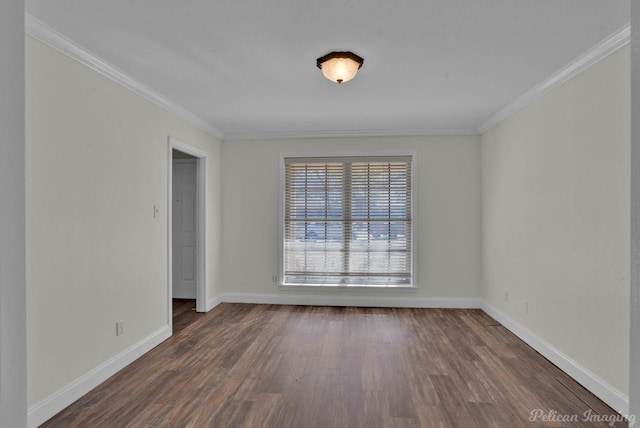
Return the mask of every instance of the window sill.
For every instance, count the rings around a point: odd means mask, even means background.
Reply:
[[[418,287],[414,285],[355,285],[333,284],[280,284],[277,288],[284,290],[317,290],[321,289],[325,290],[332,289],[344,291],[345,290],[351,290],[356,289],[361,290],[365,289],[370,290],[384,290],[407,291],[417,291]]]

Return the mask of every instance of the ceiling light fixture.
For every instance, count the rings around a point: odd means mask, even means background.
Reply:
[[[320,68],[323,74],[327,79],[340,84],[348,81],[354,78],[357,72],[363,65],[364,59],[357,55],[351,52],[332,52],[317,59],[317,67]]]

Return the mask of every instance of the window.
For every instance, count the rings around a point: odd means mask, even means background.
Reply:
[[[378,157],[336,157],[314,158],[284,157],[283,285],[326,285],[395,287],[412,285],[412,156],[382,156]]]

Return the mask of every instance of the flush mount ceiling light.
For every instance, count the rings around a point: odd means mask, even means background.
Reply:
[[[339,84],[350,80],[354,78],[357,72],[363,65],[364,59],[357,55],[351,52],[332,52],[317,59],[317,67],[320,68],[324,76],[328,79]]]

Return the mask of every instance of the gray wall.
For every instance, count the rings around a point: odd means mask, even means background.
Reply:
[[[632,31],[631,40],[631,304],[630,313],[631,317],[630,372],[630,414],[640,416],[640,4],[636,1],[631,1],[631,10]]]
[[[0,428],[18,428],[26,426],[26,356],[25,333],[26,316],[25,299],[25,168],[24,81],[24,0],[3,0],[0,5],[0,202]]]
[[[482,136],[482,234],[482,297],[489,304],[513,319],[563,354],[570,364],[582,367],[590,376],[599,378],[611,405],[624,412],[624,402],[629,390],[629,201],[630,182],[629,159],[629,48],[625,46],[487,132]]]

